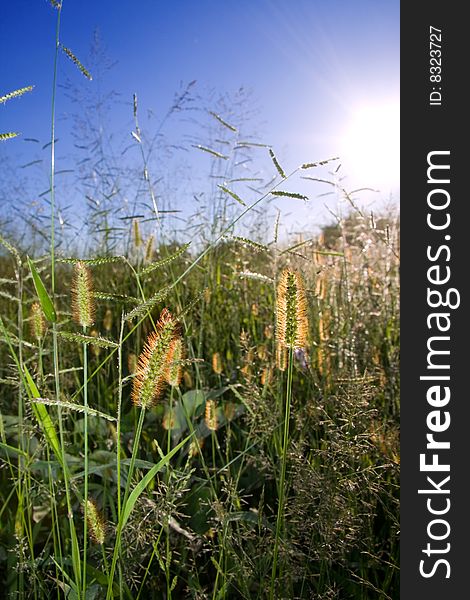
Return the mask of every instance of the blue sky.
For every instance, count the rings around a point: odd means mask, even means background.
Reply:
[[[159,1],[63,0],[61,39],[85,64],[94,32],[97,28],[110,59],[117,62],[100,84],[119,91],[120,99],[111,115],[107,115],[110,126],[117,130],[131,126],[132,116],[129,104],[135,91],[142,106],[161,114],[166,110],[180,84],[197,79],[197,90],[213,89],[230,92],[242,86],[251,90],[258,110],[254,127],[266,142],[273,146],[287,169],[306,161],[323,159],[341,153],[345,136],[358,109],[396,104],[399,96],[399,2],[395,0],[243,0]],[[46,0],[16,0],[2,3],[0,11],[0,92],[4,93],[28,84],[35,84],[33,93],[0,107],[0,131],[19,130],[23,138],[2,145],[2,157],[8,152],[13,162],[25,160],[27,153],[24,137],[37,138],[46,143],[50,134],[50,102],[54,45],[55,12]],[[59,82],[73,77],[77,86],[98,85],[83,79],[62,54],[59,69]],[[57,107],[59,120],[71,111],[71,103],[59,89]],[[381,185],[381,181],[368,181],[349,171],[347,182],[354,186]],[[397,197],[399,186],[397,176],[382,186],[382,198],[392,191]],[[67,148],[67,122],[58,120],[58,129],[62,131],[64,156]],[[321,209],[315,208],[312,213],[317,217]]]

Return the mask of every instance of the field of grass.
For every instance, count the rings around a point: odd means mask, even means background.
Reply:
[[[218,150],[243,147],[236,129],[215,113],[210,113],[228,139],[225,146],[197,145],[195,150],[224,165],[213,196],[206,227],[195,232],[188,221],[178,235],[163,229],[134,99],[135,142],[142,146],[143,189],[153,220],[128,217],[110,246],[108,212],[95,210],[95,218],[107,221],[100,236],[97,225],[70,256],[63,240],[58,246],[54,110],[51,126],[50,219],[37,239],[37,225],[32,216],[21,235],[11,228],[0,233],[0,598],[130,599],[281,599],[356,600],[398,598],[399,468],[399,230],[397,215],[366,215],[338,183],[334,188],[351,210],[317,234],[281,238],[278,226],[262,214],[269,199],[284,197],[295,203],[305,199],[278,161],[271,148],[263,147],[274,178],[247,201],[234,192],[230,158]],[[321,162],[296,168],[294,174],[312,174]],[[64,51],[88,78],[84,65]]]

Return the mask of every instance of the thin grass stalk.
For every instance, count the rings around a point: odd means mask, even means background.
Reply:
[[[88,429],[88,386],[87,382],[88,376],[88,371],[87,344],[83,343],[83,369],[84,389],[83,402],[85,410],[84,415],[84,522],[83,529],[84,533],[83,546],[83,554],[82,589],[83,597],[86,598],[86,577],[87,555],[87,530],[88,522],[87,518],[88,508]],[[87,327],[83,327],[84,334],[86,334]]]
[[[288,367],[286,391],[286,397],[284,423],[283,444],[281,470],[281,475],[279,485],[279,489],[278,508],[276,524],[275,539],[271,577],[270,600],[274,600],[275,586],[279,549],[280,538],[284,523],[284,509],[285,485],[287,458],[287,453],[289,441],[289,430],[291,406],[292,383],[293,369],[293,357],[294,349],[290,346],[288,357]]]
[[[108,582],[108,586],[106,600],[111,600],[113,593],[113,583],[116,566],[120,554],[121,544],[121,540],[123,524],[123,520],[122,516],[129,496],[131,482],[133,474],[141,435],[145,416],[145,407],[142,407],[140,413],[135,436],[126,485],[122,507],[122,509],[117,528],[116,539],[114,547],[111,567]]]

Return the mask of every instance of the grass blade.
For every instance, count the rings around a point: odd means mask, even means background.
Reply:
[[[35,287],[42,309],[47,320],[51,322],[56,322],[57,318],[55,310],[52,302],[41,279],[39,274],[30,258],[28,256],[28,263],[33,279]]]

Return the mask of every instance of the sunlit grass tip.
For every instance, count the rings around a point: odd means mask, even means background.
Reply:
[[[132,398],[134,404],[143,408],[148,408],[154,405],[161,396],[168,381],[168,374],[177,341],[180,337],[180,325],[167,309],[163,309],[154,331],[149,334],[139,357],[137,369],[133,383]]]
[[[100,545],[104,545],[106,534],[106,527],[104,519],[93,500],[88,499],[86,503],[86,514],[88,529],[91,539],[96,543]]]
[[[43,312],[39,302],[35,302],[31,305],[30,316],[30,324],[31,336],[38,341],[42,339],[45,333],[46,325]]]
[[[307,304],[303,280],[301,275],[296,271],[285,269],[280,276],[277,289],[276,312],[276,337],[278,346],[290,348],[303,348],[307,347],[308,329]]]
[[[72,286],[72,312],[75,322],[83,327],[90,327],[94,322],[95,307],[94,302],[92,278],[89,268],[83,262],[77,262],[74,267],[74,274]]]

